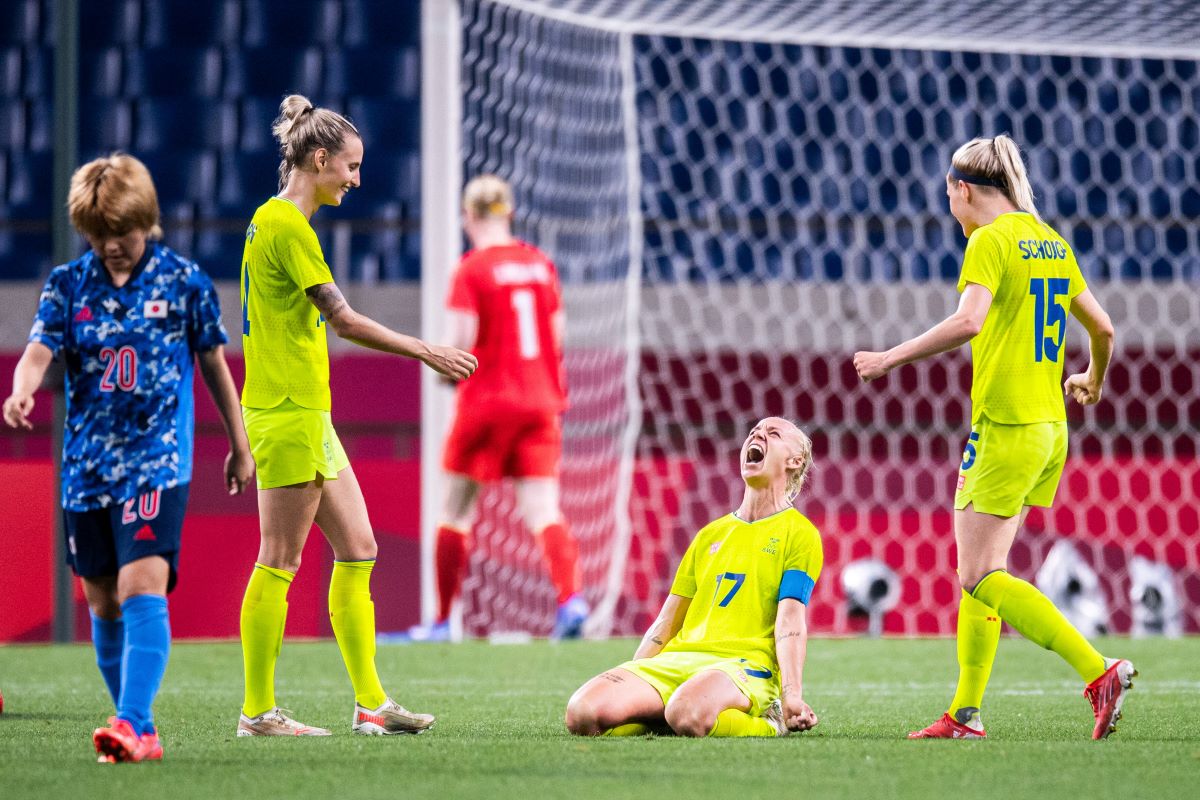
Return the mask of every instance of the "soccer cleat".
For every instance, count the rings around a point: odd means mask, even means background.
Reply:
[[[276,707],[252,718],[242,714],[239,719],[236,736],[332,736],[331,730],[305,725],[289,717],[283,709]]]
[[[163,749],[157,733],[143,733],[140,738],[137,753],[136,761],[155,761],[162,760],[163,756]]]
[[[425,732],[434,725],[436,719],[433,715],[410,712],[389,697],[379,708],[372,710],[356,704],[352,725],[352,732],[356,734],[369,735],[418,734]]]
[[[404,632],[396,633],[382,633],[377,636],[377,642],[383,644],[398,644],[440,642],[447,642],[451,640],[450,624],[448,620],[441,622],[437,622],[426,625],[422,624],[414,625]]]
[[[93,743],[96,751],[101,760],[106,758],[110,762],[134,762],[139,761],[139,738],[129,722],[114,716],[109,718],[107,727],[97,728],[93,734]]]
[[[1094,740],[1106,739],[1116,729],[1116,724],[1122,715],[1121,710],[1126,692],[1132,688],[1132,678],[1138,674],[1132,663],[1122,659],[1112,663],[1103,674],[1085,688],[1084,695],[1090,702],[1096,721],[1092,736]]]
[[[776,698],[765,711],[762,716],[775,730],[777,737],[782,737],[790,735],[793,732],[787,728],[784,718],[781,700]]]
[[[949,739],[986,739],[986,733],[982,727],[977,730],[961,723],[956,720],[948,713],[944,713],[941,718],[922,730],[908,733],[907,738],[914,739],[944,738]]]
[[[558,607],[552,638],[556,640],[576,639],[581,637],[583,627],[590,613],[590,607],[584,598],[579,594],[574,594]]]

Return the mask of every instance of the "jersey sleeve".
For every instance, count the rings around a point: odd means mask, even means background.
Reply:
[[[806,522],[803,528],[790,535],[784,562],[784,570],[780,585],[778,599],[796,599],[807,605],[823,566],[823,549],[819,533],[812,524]]]
[[[1088,287],[1073,252],[1072,251],[1070,260],[1071,270],[1069,296],[1073,299],[1086,291]]]
[[[37,342],[49,348],[56,357],[64,345],[69,301],[65,290],[68,274],[65,268],[57,268],[49,276],[40,296],[37,313],[28,338],[28,342]]]
[[[447,308],[471,314],[478,315],[478,303],[474,289],[469,280],[465,266],[461,263],[456,269],[452,278],[451,285],[447,301]]]
[[[276,235],[275,244],[276,255],[282,268],[292,281],[303,291],[312,286],[333,282],[333,276],[325,261],[315,232],[305,223],[303,226],[281,226]]]
[[[189,346],[192,352],[202,352],[211,350],[228,342],[228,336],[222,324],[219,301],[214,285],[208,275],[197,267],[188,280],[191,297],[188,304],[188,332]]]
[[[1006,260],[1006,247],[1001,233],[990,226],[985,226],[976,230],[969,239],[966,249],[957,289],[959,293],[964,291],[968,283],[979,284],[989,289],[994,298],[997,294]]]
[[[692,599],[696,594],[697,586],[695,571],[695,556],[696,542],[699,538],[699,534],[689,546],[682,559],[678,568],[669,593]]]

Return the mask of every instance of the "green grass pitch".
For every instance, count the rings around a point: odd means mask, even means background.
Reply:
[[[1118,731],[1107,743],[1090,741],[1091,714],[1074,674],[1054,656],[1018,638],[1002,642],[984,713],[990,739],[983,742],[906,742],[904,732],[932,721],[951,697],[955,666],[953,640],[812,640],[804,693],[823,721],[815,731],[781,740],[583,739],[567,736],[561,722],[565,700],[584,679],[628,657],[635,644],[628,640],[499,646],[485,644],[381,646],[378,660],[385,684],[402,704],[440,715],[436,729],[420,737],[359,738],[348,733],[353,698],[334,643],[286,642],[278,670],[279,701],[306,722],[332,727],[335,737],[304,739],[238,739],[233,735],[241,693],[240,651],[236,643],[176,644],[156,710],[167,756],[161,764],[97,765],[89,734],[111,711],[88,646],[0,647],[0,686],[6,701],[0,720],[0,797],[109,798],[269,797],[568,798],[890,798],[899,797],[1192,798],[1200,796],[1200,640],[1104,640],[1102,651],[1131,658],[1141,671]]]

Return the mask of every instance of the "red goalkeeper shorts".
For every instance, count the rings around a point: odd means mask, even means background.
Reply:
[[[561,415],[556,411],[520,411],[465,407],[459,406],[445,447],[442,467],[448,472],[463,475],[479,482],[491,482],[505,477],[526,478],[558,476],[562,442]]]

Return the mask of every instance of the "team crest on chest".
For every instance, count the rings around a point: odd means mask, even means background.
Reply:
[[[780,539],[775,537],[771,537],[767,545],[762,548],[762,552],[771,555],[776,555]]]
[[[145,301],[143,313],[144,317],[148,319],[163,319],[167,318],[168,312],[168,304],[166,300],[159,299]]]

